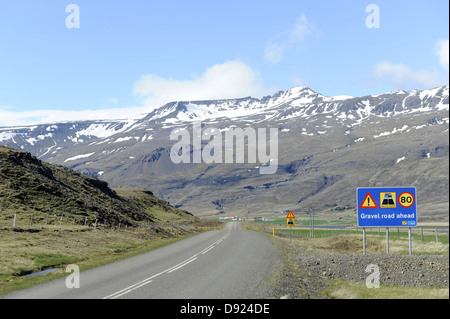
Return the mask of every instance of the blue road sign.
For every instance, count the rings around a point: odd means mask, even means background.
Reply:
[[[417,204],[416,191],[415,187],[388,187],[384,188],[357,188],[357,203],[358,227],[413,227],[417,226]]]

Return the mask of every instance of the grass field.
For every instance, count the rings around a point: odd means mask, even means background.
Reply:
[[[368,289],[364,283],[359,283],[343,280],[334,280],[330,283],[330,287],[325,294],[327,297],[335,299],[449,299],[449,292],[448,288],[427,288],[415,287],[383,286],[376,289]]]
[[[424,231],[423,236],[420,231],[413,231],[411,235],[413,245],[416,249],[415,253],[424,253],[428,254],[437,253],[437,254],[448,253],[449,235],[444,233],[438,233],[437,237],[435,231]],[[348,229],[324,229],[316,228],[314,231],[314,238],[320,238],[337,236],[343,234],[350,234],[361,237],[361,243],[363,234],[362,230]],[[397,229],[389,229],[389,242],[394,244],[394,247],[397,244],[405,246],[404,249],[404,253],[409,253],[408,233],[405,229],[397,232]],[[275,229],[275,235],[286,237],[289,237],[291,232],[293,237],[311,237],[312,231],[304,228],[302,229]],[[366,237],[370,237],[377,238],[385,242],[386,240],[386,230],[384,229],[379,231],[375,230],[371,231],[366,231]],[[447,247],[447,250],[442,250],[443,247]]]
[[[244,223],[246,228],[256,230],[262,230],[267,233],[273,234],[275,229],[275,236],[283,237],[302,238],[332,238],[339,235],[355,235],[360,248],[357,253],[362,252],[362,248],[363,229],[355,226],[350,216],[343,214],[339,218],[321,217],[316,216],[314,219],[314,227],[311,227],[311,219],[307,217],[296,218],[295,223],[295,227],[286,227],[286,216],[269,218],[264,221],[249,221]],[[428,223],[427,225],[411,228],[412,248],[414,254],[449,254],[449,241],[448,224],[437,224],[434,226]],[[403,228],[391,227],[389,230],[389,249],[391,253],[409,254],[408,228]],[[380,227],[374,228],[366,228],[366,235],[369,240],[375,240],[381,243],[383,248],[383,252],[386,252],[386,228]]]

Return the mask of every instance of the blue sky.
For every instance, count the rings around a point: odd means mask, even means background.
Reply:
[[[0,126],[29,124],[45,122],[99,118],[123,118],[147,112],[170,101],[252,96],[260,98],[297,85],[304,85],[327,96],[344,95],[361,96],[399,90],[425,89],[448,84],[449,5],[447,0],[408,1],[354,0],[290,0],[166,1],[72,0],[68,1],[20,0],[0,0]],[[373,3],[379,8],[379,28],[367,28],[366,20],[376,13],[365,9]],[[74,3],[79,9],[79,28],[70,28],[75,12],[65,8]]]

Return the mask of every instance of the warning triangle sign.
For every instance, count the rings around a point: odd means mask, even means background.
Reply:
[[[291,212],[293,211],[290,211],[286,218],[289,219],[294,219],[295,217],[293,213]]]
[[[379,208],[377,204],[369,192],[368,192],[361,204],[359,208]]]

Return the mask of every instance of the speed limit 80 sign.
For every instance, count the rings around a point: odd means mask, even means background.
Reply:
[[[404,192],[399,195],[398,200],[399,205],[405,208],[409,208],[414,205],[415,201],[415,196],[410,192]]]

